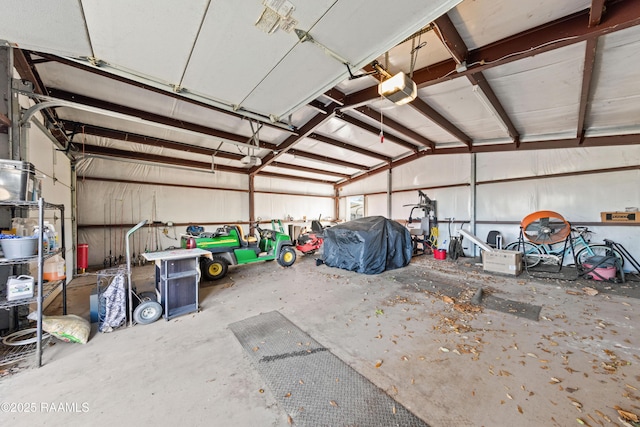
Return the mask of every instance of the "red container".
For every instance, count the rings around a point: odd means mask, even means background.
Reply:
[[[88,268],[88,244],[78,244],[77,251],[77,266],[78,270],[81,270],[84,274],[84,270]]]
[[[435,249],[434,252],[434,258],[437,259],[441,260],[445,260],[447,256],[447,251],[444,249]]]

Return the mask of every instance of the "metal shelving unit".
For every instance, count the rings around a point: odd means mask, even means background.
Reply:
[[[17,266],[27,264],[33,261],[37,261],[37,277],[34,277],[36,288],[33,297],[8,302],[5,297],[0,297],[0,309],[10,309],[14,307],[36,303],[37,307],[36,336],[36,343],[17,346],[7,346],[0,343],[0,366],[24,359],[35,354],[37,367],[42,365],[42,349],[48,338],[43,339],[42,328],[42,319],[43,301],[60,286],[62,286],[63,314],[67,314],[66,285],[66,279],[47,282],[43,280],[44,260],[59,253],[64,257],[65,252],[64,235],[64,205],[46,203],[42,197],[36,201],[0,201],[0,207],[12,208],[11,216],[16,217],[16,210],[38,210],[39,233],[38,238],[38,252],[36,256],[14,259],[0,258],[0,266]],[[60,231],[61,241],[61,246],[59,250],[45,254],[43,252],[44,210],[58,210],[61,214],[61,227]]]

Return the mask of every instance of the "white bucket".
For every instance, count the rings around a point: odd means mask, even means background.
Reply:
[[[4,253],[4,257],[8,259],[14,259],[30,257],[36,254],[38,239],[37,237],[20,237],[22,238],[6,239],[0,239],[0,245]]]

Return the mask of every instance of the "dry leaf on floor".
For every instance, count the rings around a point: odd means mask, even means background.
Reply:
[[[609,423],[611,423],[611,419],[605,414],[598,410],[595,410],[595,413]]]
[[[299,384],[304,385],[304,382],[301,378],[299,381]]]
[[[563,381],[555,377],[551,377],[551,382],[549,383],[554,384],[562,382]]]
[[[264,389],[259,389],[259,393],[264,393]]]
[[[450,351],[449,349],[444,347],[440,347],[439,349],[441,352],[445,352],[446,353]]]
[[[582,293],[570,290],[566,290],[565,292],[570,295],[582,295]]]
[[[396,410],[395,404],[392,408],[392,413],[395,415],[397,412],[397,408]]]
[[[259,346],[258,348],[257,346],[252,349],[254,352],[255,352],[259,350]]]
[[[338,407],[338,405],[334,400],[330,400],[329,402],[331,406]]]
[[[293,425],[293,420],[291,416],[288,416],[287,420],[288,422],[288,424]]]
[[[618,406],[617,406],[612,407],[615,409],[624,420],[635,422],[640,422],[640,418],[634,413],[624,410]]]
[[[381,360],[377,360],[375,364],[375,368],[379,368],[383,363],[383,361]]]
[[[286,396],[283,397],[287,398],[291,397],[291,393],[290,392],[284,395]]]
[[[455,301],[450,297],[446,296],[442,296],[443,303],[444,302],[448,304],[453,304]]]
[[[407,361],[410,359],[406,356],[402,356],[401,359],[403,361]]]
[[[585,292],[584,293],[590,296],[594,296],[598,294],[599,293],[598,290],[595,289],[590,287],[584,287],[581,289]]]
[[[517,405],[518,412],[521,414],[523,414],[523,410],[520,405]]]

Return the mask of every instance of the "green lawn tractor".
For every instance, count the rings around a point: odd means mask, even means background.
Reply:
[[[288,234],[284,232],[281,221],[271,221],[272,229],[261,229],[258,223],[256,227],[259,233],[259,240],[254,236],[244,236],[241,225],[226,225],[217,228],[215,232],[204,232],[203,227],[193,226],[188,227],[187,234],[181,237],[181,248],[199,248],[212,252],[212,260],[201,256],[201,270],[205,280],[217,280],[223,278],[227,273],[229,265],[239,265],[262,261],[269,261],[276,260],[281,266],[286,267],[293,265],[296,260],[296,253],[294,243]]]

